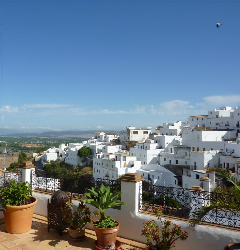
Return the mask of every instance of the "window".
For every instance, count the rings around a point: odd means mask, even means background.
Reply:
[[[138,131],[133,131],[133,134],[138,134]]]
[[[187,165],[187,161],[185,161],[185,165]]]
[[[176,160],[176,164],[178,164],[178,160]]]
[[[218,115],[216,115],[216,118],[218,118]]]
[[[187,156],[187,152],[185,152],[185,156]]]
[[[197,173],[196,175],[196,179],[199,179],[199,175]]]
[[[192,151],[195,151],[195,147],[192,147]]]
[[[166,161],[166,158],[164,158],[164,161]]]
[[[143,131],[143,134],[148,134],[148,131]]]
[[[203,148],[203,152],[204,151],[207,149]]]
[[[193,117],[192,120],[193,122]]]
[[[170,153],[173,153],[172,147],[170,150]]]
[[[197,151],[199,151],[199,147],[197,147]]]
[[[154,175],[152,175],[152,178],[154,178]]]
[[[203,118],[202,119],[203,121]]]
[[[169,164],[171,164],[171,160],[169,160]]]
[[[198,118],[197,119],[198,121]]]

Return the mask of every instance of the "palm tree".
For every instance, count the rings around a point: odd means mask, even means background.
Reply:
[[[203,217],[208,214],[211,210],[215,210],[230,211],[237,213],[240,212],[240,181],[236,178],[238,177],[233,176],[231,172],[219,168],[217,169],[209,169],[210,171],[214,171],[233,184],[233,187],[229,188],[223,187],[218,187],[213,190],[210,194],[210,197],[211,205],[202,207],[193,213],[193,218],[189,221],[193,224],[199,224]]]

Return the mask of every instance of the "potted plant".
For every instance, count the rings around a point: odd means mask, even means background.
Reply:
[[[85,225],[93,220],[92,219],[90,208],[81,201],[80,202],[78,206],[76,211],[73,211],[73,206],[72,202],[68,201],[67,201],[64,208],[63,213],[63,219],[69,229],[69,234],[72,239],[76,241],[80,241],[84,239],[85,235]]]
[[[9,184],[9,185],[5,187],[0,190],[0,200],[1,208],[4,212],[4,215],[6,230],[9,233],[20,234],[28,231],[31,229],[33,212],[35,204],[37,203],[37,199],[32,196],[32,190],[30,185],[26,182],[21,183],[17,183],[13,179]]]
[[[117,233],[120,225],[119,222],[113,219],[109,216],[105,216],[105,213],[108,208],[124,205],[125,203],[119,200],[121,192],[112,193],[110,190],[110,187],[106,187],[102,184],[100,188],[92,188],[88,190],[89,192],[85,194],[87,198],[82,201],[85,202],[93,206],[99,210],[100,215],[100,219],[93,222],[93,226],[96,233],[97,239],[97,245],[96,247],[105,249],[106,248],[111,249],[115,248]]]
[[[169,220],[168,219],[164,220],[161,218],[162,212],[162,208],[160,205],[159,207],[154,209],[154,213],[158,220],[160,220],[161,226],[162,227],[159,226],[155,220],[149,221],[148,222],[144,224],[144,226],[142,230],[142,236],[144,236],[148,239],[146,241],[149,248],[149,249],[154,250],[170,250],[171,248],[175,246],[175,244],[178,239],[183,240],[187,240],[188,236],[188,234],[186,231],[182,231],[180,226],[174,224]]]

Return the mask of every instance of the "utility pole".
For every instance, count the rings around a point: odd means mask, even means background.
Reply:
[[[3,171],[6,171],[5,161],[5,157],[7,153],[6,149],[7,145],[7,144],[6,142],[5,148],[3,154]]]

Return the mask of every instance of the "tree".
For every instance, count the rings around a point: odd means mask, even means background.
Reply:
[[[61,177],[66,175],[67,173],[67,169],[64,164],[63,166],[62,164],[62,167],[59,162],[52,161],[49,163],[44,165],[44,169],[48,178],[61,178]]]
[[[18,163],[22,163],[23,161],[27,160],[27,156],[24,152],[20,152],[18,158]]]
[[[233,187],[229,188],[223,187],[218,187],[213,190],[210,194],[210,199],[211,203],[210,206],[206,206],[199,209],[195,212],[194,213],[192,220],[191,218],[191,223],[196,224],[200,223],[204,216],[208,214],[211,210],[233,211],[233,212],[238,213],[240,212],[240,181],[234,176],[233,176],[231,172],[226,171],[219,168],[220,169],[210,169],[208,170],[214,171],[226,179],[233,184]]]
[[[86,159],[86,157],[92,155],[92,151],[90,147],[84,146],[78,150],[78,156],[81,157],[82,157]]]

